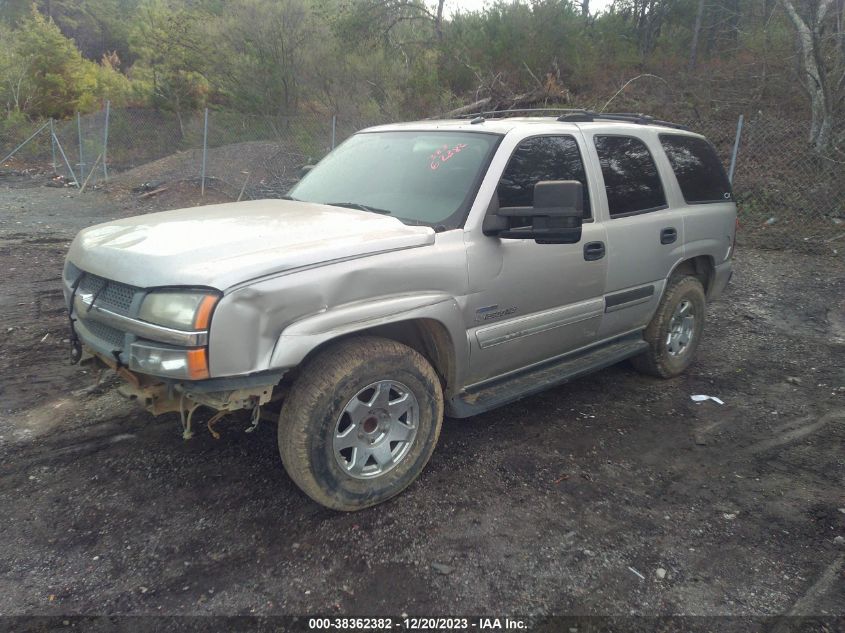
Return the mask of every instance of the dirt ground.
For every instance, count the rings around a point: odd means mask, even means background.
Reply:
[[[0,550],[0,614],[447,614],[845,615],[845,369],[845,265],[840,259],[740,249],[733,281],[724,299],[712,305],[699,359],[683,377],[663,382],[636,374],[624,364],[476,418],[447,421],[433,459],[419,481],[392,502],[356,514],[340,514],[318,507],[295,488],[279,462],[274,424],[264,423],[250,435],[243,417],[220,424],[220,441],[203,430],[186,443],[175,415],[154,418],[119,396],[111,379],[96,387],[90,374],[68,364],[67,323],[60,291],[61,260],[77,229],[115,217],[200,201],[196,191],[149,199],[44,187],[37,178],[0,174]],[[725,404],[691,402],[691,394],[717,395]]]

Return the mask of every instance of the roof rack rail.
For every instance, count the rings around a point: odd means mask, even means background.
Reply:
[[[628,122],[643,125],[656,125],[673,128],[673,129],[688,130],[686,126],[654,118],[654,117],[640,113],[598,113],[590,111],[585,111],[574,116],[570,115],[563,115],[558,117],[558,121],[577,122],[608,121],[613,121]]]
[[[504,118],[518,114],[526,114],[530,116],[556,116],[557,121],[566,122],[580,122],[611,121],[628,122],[643,125],[656,125],[683,130],[689,130],[686,126],[662,120],[640,113],[602,113],[585,109],[569,108],[520,108],[516,109],[495,110],[469,113],[458,115],[453,118],[462,119],[473,119]]]
[[[460,114],[451,118],[460,119],[470,119],[478,117],[495,117],[505,115],[512,115],[518,113],[527,113],[530,115],[538,115],[541,113],[546,113],[550,115],[557,114],[586,112],[582,109],[552,108],[516,108],[512,109],[482,111]]]

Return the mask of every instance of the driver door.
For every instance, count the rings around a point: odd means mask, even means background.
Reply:
[[[467,246],[470,286],[476,291],[469,295],[464,315],[470,346],[470,385],[504,375],[591,344],[596,341],[604,310],[604,293],[607,268],[605,227],[593,214],[590,201],[596,197],[587,178],[580,137],[562,134],[530,137],[521,141],[512,154],[503,172],[496,191],[499,207],[532,206],[534,184],[547,180],[578,180],[583,184],[584,214],[581,242],[574,244],[539,244],[529,239],[506,239],[482,235]]]

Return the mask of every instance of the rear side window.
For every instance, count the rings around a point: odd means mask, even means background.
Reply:
[[[703,139],[684,135],[665,134],[660,136],[660,140],[674,172],[685,200],[688,204],[723,202],[731,200],[731,187],[722,164],[718,157],[712,144]]]
[[[594,136],[594,142],[600,162],[608,200],[610,217],[619,217],[661,209],[666,206],[666,200],[661,180],[652,156],[644,142],[637,138],[625,136]]]
[[[587,219],[591,218],[589,194],[585,170],[577,143],[572,136],[547,136],[530,138],[521,142],[512,155],[500,181],[497,191],[500,207],[532,206],[534,185],[539,181],[558,180],[575,180],[582,183],[583,199],[583,218]]]

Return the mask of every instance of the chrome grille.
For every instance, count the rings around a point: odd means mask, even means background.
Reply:
[[[96,296],[96,305],[124,314],[128,314],[134,297],[138,289],[132,286],[109,280],[90,274],[86,274],[78,287],[82,291]]]
[[[116,329],[102,323],[89,319],[88,320],[82,319],[82,323],[87,330],[94,336],[105,342],[115,350],[122,350],[124,346],[124,333]]]
[[[106,280],[100,277],[86,273],[79,284],[79,290],[86,292],[95,294],[101,291],[106,284]]]
[[[129,316],[134,297],[140,289],[85,272],[76,291],[94,296],[94,305],[118,314]],[[98,340],[91,342],[112,351],[123,351],[125,342],[125,332],[121,330],[91,318],[87,318],[83,308],[77,317],[89,334]]]
[[[128,312],[135,294],[135,290],[133,287],[110,281],[100,296],[100,302],[105,307],[112,307]]]

